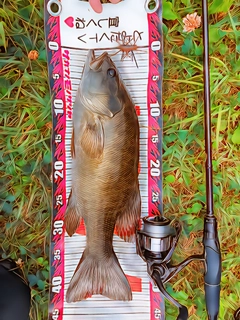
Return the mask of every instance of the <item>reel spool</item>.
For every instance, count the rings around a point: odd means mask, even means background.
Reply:
[[[138,231],[138,235],[140,250],[141,254],[140,255],[145,261],[156,260],[163,261],[168,255],[173,245],[174,239],[176,235],[176,230],[171,224],[171,220],[164,217],[158,216],[153,217],[144,217],[142,220],[141,227]]]

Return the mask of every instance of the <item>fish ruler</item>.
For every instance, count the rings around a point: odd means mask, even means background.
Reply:
[[[133,293],[133,301],[113,301],[101,295],[94,295],[86,300],[68,304],[64,298],[71,278],[85,247],[86,237],[84,225],[80,225],[76,233],[70,238],[65,231],[64,224],[64,218],[71,187],[71,143],[73,107],[77,90],[80,82],[85,61],[89,49],[94,49],[97,56],[106,51],[110,54],[114,54],[112,58],[134,102],[140,125],[140,151],[139,180],[142,206],[141,211],[142,217],[162,213],[162,161],[161,157],[162,141],[162,118],[161,95],[163,64],[161,17],[161,2],[150,0],[137,0],[125,0],[115,4],[103,4],[103,10],[101,14],[95,13],[88,2],[79,0],[45,0],[45,28],[50,86],[52,98],[53,131],[52,136],[53,168],[53,201],[51,239],[51,279],[49,319],[56,320],[93,320],[97,319],[142,320],[165,319],[164,302],[163,297],[149,279],[145,262],[136,253],[136,244],[125,242],[114,234],[113,246],[122,268],[128,279]]]

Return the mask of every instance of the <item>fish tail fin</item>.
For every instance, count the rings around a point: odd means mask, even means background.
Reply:
[[[87,298],[95,294],[101,294],[113,300],[120,300],[125,301],[132,300],[132,294],[130,286],[128,281],[122,270],[114,251],[110,258],[102,259],[97,259],[92,255],[87,255],[85,250],[79,263],[72,278],[67,291],[66,296],[66,301],[69,303],[79,301]]]
[[[79,212],[79,211],[73,200],[72,191],[69,197],[68,204],[66,212],[64,221],[65,223],[66,230],[69,236],[72,236],[76,231],[80,224],[82,218],[80,213]]]

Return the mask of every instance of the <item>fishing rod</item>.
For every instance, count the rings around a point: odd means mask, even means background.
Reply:
[[[217,319],[219,309],[220,291],[221,269],[221,256],[217,228],[217,220],[214,215],[213,204],[213,188],[212,165],[212,152],[211,129],[211,116],[210,93],[209,55],[209,38],[208,15],[208,9],[207,0],[202,0],[203,20],[204,64],[204,111],[205,133],[205,144],[206,160],[205,164],[206,176],[206,212],[204,220],[204,235],[203,239],[205,264],[205,274],[204,278],[205,282],[205,297],[208,314],[209,319]]]
[[[163,216],[162,212],[157,216],[147,217],[143,218],[141,226],[137,232],[136,242],[137,248],[137,252],[146,263],[148,272],[152,279],[163,295],[179,309],[177,320],[184,320],[188,319],[188,311],[186,307],[182,305],[167,292],[164,285],[168,281],[192,261],[203,261],[205,266],[204,283],[206,307],[209,320],[215,320],[218,318],[220,294],[221,264],[221,256],[217,228],[217,220],[214,214],[213,203],[213,187],[212,164],[211,118],[210,91],[209,56],[209,39],[208,16],[208,9],[207,0],[202,0],[202,13],[203,43],[204,47],[203,58],[204,101],[205,148],[206,158],[205,164],[206,186],[206,209],[204,219],[204,224],[203,243],[204,249],[203,254],[190,256],[179,264],[174,266],[171,262],[171,258],[176,246],[182,230],[180,223],[177,221],[173,221]]]

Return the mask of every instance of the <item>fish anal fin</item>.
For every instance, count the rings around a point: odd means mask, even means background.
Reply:
[[[141,214],[141,200],[140,193],[138,188],[137,187],[131,196],[130,196],[129,200],[126,204],[124,212],[119,215],[115,226],[115,231],[114,233],[126,241],[132,242],[135,238],[136,228],[138,227]]]
[[[86,155],[87,155],[91,158],[98,158],[102,155],[104,146],[104,134],[102,124],[100,120],[101,119],[96,118],[94,122],[88,123],[85,126],[83,133],[81,137],[81,146]]]
[[[65,219],[64,219],[66,230],[69,236],[71,236],[75,233],[78,228],[80,224],[82,219],[79,208],[78,209],[77,204],[74,203],[74,198],[72,192],[73,191],[71,191],[68,202],[67,209],[65,215]]]

